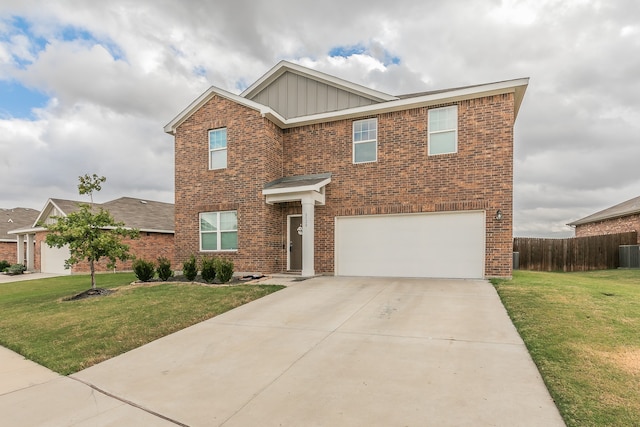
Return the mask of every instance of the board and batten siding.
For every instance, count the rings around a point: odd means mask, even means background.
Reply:
[[[373,104],[375,101],[321,82],[316,81],[290,72],[285,72],[266,88],[250,99],[256,102],[268,106],[276,111],[286,119],[302,116],[322,113]]]

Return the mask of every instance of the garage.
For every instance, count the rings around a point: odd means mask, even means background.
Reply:
[[[49,247],[45,242],[41,242],[41,272],[45,273],[60,274],[66,275],[71,273],[71,269],[64,269],[65,262],[70,256],[69,250],[67,246],[64,246],[60,248],[54,247]]]
[[[421,277],[446,278],[484,278],[485,240],[485,211],[480,211],[454,212],[336,217],[335,224],[335,274],[342,276]]]

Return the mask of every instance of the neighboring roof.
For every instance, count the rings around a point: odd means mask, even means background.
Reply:
[[[100,206],[109,211],[116,221],[123,222],[128,227],[140,229],[142,231],[159,231],[174,232],[174,204],[147,200],[127,197],[124,197],[105,203]]]
[[[94,203],[94,207],[106,209],[117,222],[123,222],[126,227],[139,229],[140,231],[174,233],[174,204],[127,197],[123,197],[104,203]],[[40,223],[46,220],[50,215],[65,216],[78,210],[81,204],[89,204],[84,202],[62,199],[49,199],[41,211],[35,211],[37,215],[36,219],[20,227],[16,226],[10,228],[11,233],[38,229]],[[54,207],[58,211],[53,213]]]
[[[364,94],[366,88],[301,66],[282,61],[240,95],[236,95],[222,89],[212,86],[165,126],[164,131],[170,134],[175,134],[176,129],[196,111],[215,96],[219,96],[255,110],[278,126],[283,129],[310,124],[333,121],[427,106],[506,93],[514,93],[515,100],[514,107],[514,113],[516,117],[530,79],[524,78],[485,84],[433,91],[396,97],[379,92],[367,89],[369,96],[376,94],[381,98],[379,102],[373,104],[290,118],[285,118],[270,107],[245,98],[258,92],[284,72],[290,72],[305,73],[306,77],[318,79],[324,83],[330,80],[331,84],[340,85],[346,90],[359,91],[354,93]]]
[[[0,208],[0,241],[6,241],[15,242],[17,238],[15,235],[9,235],[8,231],[18,228],[27,227],[33,224],[39,213],[39,211],[34,209],[17,207],[19,208],[6,209]]]
[[[636,214],[640,214],[640,196],[639,196],[593,214],[568,224],[569,226],[574,226],[597,222],[609,219],[617,218]]]

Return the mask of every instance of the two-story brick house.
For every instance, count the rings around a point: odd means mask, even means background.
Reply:
[[[181,262],[190,255],[210,254],[232,258],[239,272],[261,272],[300,271],[303,276],[317,274],[460,278],[505,277],[511,276],[512,244],[513,126],[529,80],[522,79],[394,97],[305,67],[282,61],[238,96],[213,86],[164,127],[166,132],[175,136],[175,226],[176,262]]]

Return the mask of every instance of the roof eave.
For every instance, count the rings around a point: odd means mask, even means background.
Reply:
[[[514,120],[515,120],[530,78],[512,80],[475,86],[444,92],[403,99],[342,110],[288,119],[276,124],[282,128],[288,128],[317,123],[346,119],[368,115],[387,113],[412,108],[442,104],[506,93],[514,93]]]
[[[267,113],[275,114],[277,117],[279,115],[266,106],[234,94],[223,89],[212,86],[187,107],[177,115],[174,119],[164,126],[164,132],[175,135],[176,128],[186,120],[196,111],[204,105],[214,97],[219,96],[260,112],[263,116]]]
[[[202,95],[168,124],[164,128],[165,132],[174,135],[177,127],[199,108],[216,95],[223,97],[260,112],[262,116],[267,118],[282,129],[291,128],[306,125],[398,111],[406,109],[449,103],[506,93],[514,93],[514,120],[516,118],[530,78],[517,79],[468,87],[415,97],[400,99],[341,110],[287,119],[268,107],[242,97],[212,86],[209,90]]]
[[[566,224],[569,226],[576,227],[574,226],[589,224],[619,218],[635,215],[640,215],[640,209],[636,210],[622,213],[615,214],[602,216],[591,219],[588,217]]]
[[[47,229],[43,227],[33,227],[29,228],[25,228],[12,230],[7,231],[7,234],[12,235],[28,234],[32,234],[37,232],[46,231]]]

